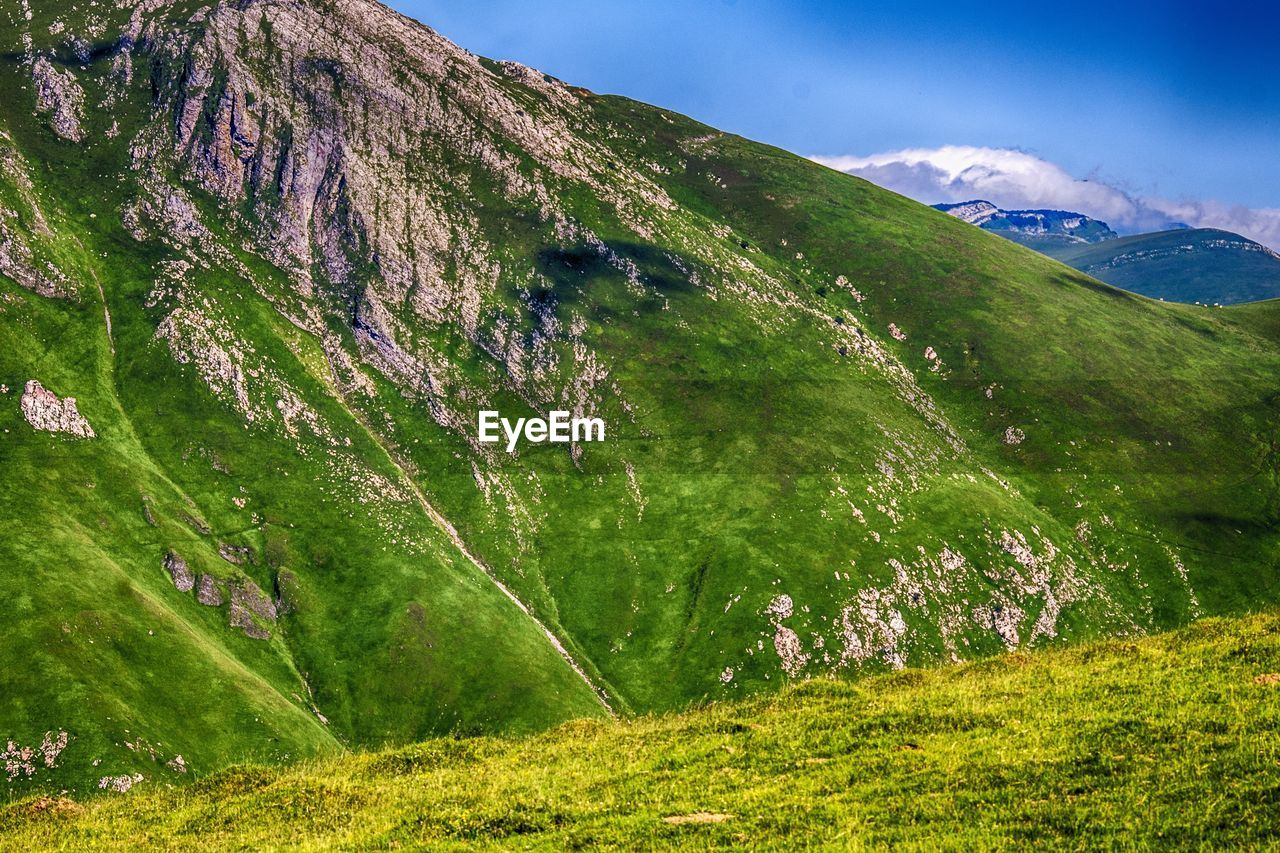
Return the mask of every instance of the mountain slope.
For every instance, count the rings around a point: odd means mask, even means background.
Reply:
[[[49,847],[276,849],[496,846],[529,849],[676,847],[1015,847],[1266,847],[1280,829],[1274,804],[1277,754],[1274,732],[1280,720],[1280,620],[1272,613],[1243,621],[1210,620],[1171,635],[1031,655],[1018,653],[950,670],[903,672],[848,684],[818,679],[777,696],[626,723],[572,724],[529,740],[439,740],[404,749],[284,769],[239,767],[210,776],[187,788],[83,803],[45,797],[0,807],[0,848],[20,850]]]
[[[1118,236],[1106,223],[1078,213],[1058,210],[1002,210],[984,199],[956,204],[937,204],[933,208],[1028,247],[1049,254],[1086,244],[1092,244],[1112,240]]]
[[[1216,311],[1144,301],[869,184],[654,108],[569,87],[519,65],[482,60],[369,0],[198,4],[151,0],[2,12],[4,86],[0,234],[0,449],[9,634],[0,662],[7,695],[0,726],[20,751],[68,738],[51,765],[9,775],[10,788],[154,785],[243,758],[310,755],[454,732],[535,730],[572,718],[665,709],[773,689],[786,680],[963,659],[1067,639],[1138,633],[1275,600],[1279,351],[1270,307]],[[521,418],[559,408],[606,419],[606,442],[501,448],[476,439],[481,408]],[[66,397],[96,433],[91,439],[33,428],[67,423]],[[59,397],[35,418],[19,399],[32,379]]]
[[[1228,304],[1280,298],[1280,256],[1260,244],[1233,233],[1216,229],[1183,229],[1127,237],[1097,245],[1047,248],[1046,253],[1103,281],[1146,296],[1174,301]]]

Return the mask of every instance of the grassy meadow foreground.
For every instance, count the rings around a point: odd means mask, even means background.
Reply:
[[[999,657],[953,668],[905,671],[851,682],[815,679],[768,698],[622,722],[579,722],[527,739],[442,739],[384,752],[350,756],[283,769],[235,766],[181,787],[86,799],[28,798],[0,810],[0,848],[68,848],[395,848],[497,845],[556,849],[589,846],[878,846],[894,844],[981,848],[1038,842],[1057,847],[1251,845],[1275,843],[1280,824],[1280,611],[1238,620],[1210,619],[1162,636]]]

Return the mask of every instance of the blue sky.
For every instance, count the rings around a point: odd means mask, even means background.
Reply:
[[[593,0],[392,0],[392,5],[478,54],[520,61],[598,92],[621,94],[677,110],[710,124],[807,155],[869,155],[891,151],[959,146],[1027,151],[1078,179],[1101,181],[1132,197],[1280,209],[1280,3],[925,2],[872,3],[791,0]]]

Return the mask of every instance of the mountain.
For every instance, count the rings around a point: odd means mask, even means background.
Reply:
[[[957,204],[939,204],[932,207],[964,221],[1000,235],[1030,248],[1049,253],[1065,248],[1111,240],[1118,236],[1106,223],[1075,212],[1055,210],[1001,210],[988,201],[976,200]]]
[[[99,0],[6,7],[0,19],[0,368],[0,628],[0,734],[9,792],[147,790],[246,761],[280,762],[452,735],[537,732],[573,719],[626,717],[773,691],[786,682],[964,660],[1091,637],[1141,634],[1278,600],[1280,308],[1266,303],[1219,310],[1147,301],[865,182],[656,108],[579,89],[517,64],[482,59],[371,0]],[[564,411],[605,421],[605,440],[573,444],[480,442],[479,412],[517,419]]]
[[[45,795],[0,807],[0,832],[11,849],[100,849],[144,844],[150,848],[302,849],[462,847],[559,849],[740,848],[961,848],[1194,847],[1203,843],[1245,849],[1268,847],[1280,828],[1274,801],[1274,731],[1280,711],[1280,619],[1272,612],[1243,620],[1209,620],[1177,633],[1052,652],[1018,653],[948,671],[910,671],[847,683],[819,679],[768,697],[619,725],[573,724],[531,740],[433,740],[420,745],[285,769],[248,766],[224,770],[194,785],[84,802]]]
[[[1005,211],[986,201],[934,205],[935,209],[1057,259],[1104,282],[1137,294],[1170,301],[1207,304],[1230,304],[1280,298],[1280,254],[1237,234],[1216,229],[1178,229],[1121,238],[1104,223],[1081,214],[1062,211]]]
[[[1138,235],[1087,246],[1045,247],[1047,254],[1110,284],[1151,297],[1173,301],[1228,304],[1280,298],[1280,255],[1260,244],[1234,233],[1215,229],[1185,229]]]

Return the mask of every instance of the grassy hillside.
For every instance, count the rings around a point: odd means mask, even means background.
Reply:
[[[437,740],[402,749],[286,768],[239,767],[212,774],[180,790],[139,790],[127,798],[29,799],[0,810],[0,848],[19,850],[33,847],[295,849],[497,846],[530,849],[745,846],[754,848],[922,846],[931,848],[1268,846],[1280,831],[1280,751],[1273,733],[1280,722],[1280,617],[1273,612],[1239,621],[1208,620],[1171,634],[1134,641],[1113,641],[1062,651],[1012,654],[956,668],[898,673],[852,682],[812,681],[768,698],[619,723],[574,723],[532,738]]]
[[[0,197],[0,591],[7,598],[0,675],[0,738],[21,753],[67,734],[56,760],[0,776],[7,791],[94,790],[119,778],[174,784],[244,759],[281,761],[458,733],[527,733],[576,719],[661,711],[774,691],[784,682],[955,661],[1099,636],[1132,636],[1278,600],[1280,368],[1275,305],[1219,311],[1144,300],[859,180],[659,109],[576,89],[517,65],[479,59],[369,0],[197,4],[175,0],[2,11]],[[513,455],[475,440],[476,412],[494,407],[515,418],[564,408],[606,419],[605,443],[526,446]],[[95,438],[33,429],[19,400],[30,379],[77,403]],[[201,588],[174,583],[172,553]]]
[[[1213,229],[1183,229],[1128,237],[1088,246],[1058,247],[1036,247],[1041,251],[1110,284],[1151,297],[1173,301],[1229,304],[1280,298],[1280,257],[1255,242],[1234,233]]]

